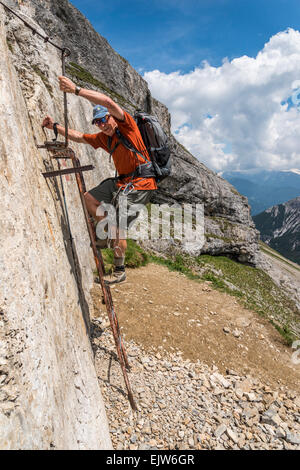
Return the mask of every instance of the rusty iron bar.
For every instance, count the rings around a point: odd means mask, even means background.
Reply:
[[[57,151],[65,149],[65,145],[64,142],[54,141],[45,141],[43,145],[37,145],[37,148],[40,149],[46,149],[50,151]]]
[[[128,399],[133,410],[137,410],[126,369],[130,371],[130,366],[124,344],[122,338],[116,313],[114,307],[110,287],[105,282],[103,277],[105,273],[104,262],[100,251],[97,250],[96,241],[96,234],[92,218],[88,212],[84,196],[86,191],[86,187],[79,160],[72,149],[68,148],[59,152],[54,151],[52,158],[58,159],[61,158],[68,158],[72,160],[73,168],[75,174],[83,210],[90,239],[96,266],[98,273],[103,296],[113,335],[121,368],[128,394]],[[52,145],[48,148],[52,153],[53,151]]]
[[[75,168],[71,168],[61,169],[43,173],[42,174],[45,178],[62,175],[77,173],[79,172],[93,170],[95,166],[91,165],[85,165],[87,166],[82,166]]]
[[[64,114],[65,134],[65,148],[68,148],[68,117],[67,98],[67,93],[65,92],[63,93],[64,97]],[[65,63],[65,59],[69,54],[70,51],[66,48],[62,50],[62,75],[65,76],[66,74]]]

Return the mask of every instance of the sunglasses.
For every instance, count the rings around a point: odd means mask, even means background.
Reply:
[[[110,115],[107,115],[101,118],[98,118],[94,120],[94,124],[97,125],[107,122],[107,120],[109,116]]]

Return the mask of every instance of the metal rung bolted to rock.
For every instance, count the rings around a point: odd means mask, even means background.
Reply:
[[[38,145],[37,148],[42,149],[46,149],[50,151],[55,151],[62,150],[66,148],[65,142],[55,141],[47,141],[42,145]]]
[[[79,173],[83,171],[87,171],[95,169],[93,165],[87,165],[85,166],[81,166],[74,168],[68,168],[64,169],[56,170],[49,172],[42,173],[45,178],[62,175],[70,174]],[[64,158],[66,157],[61,157]]]

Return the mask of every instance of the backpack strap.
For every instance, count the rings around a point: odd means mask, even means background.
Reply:
[[[125,138],[119,130],[120,129],[116,129],[116,134],[119,140],[117,141],[120,142],[129,150],[142,157],[145,162],[149,162],[149,160],[140,152]]]
[[[159,166],[156,162],[156,161],[151,159],[151,157],[150,156],[150,160],[147,160],[145,156],[135,149],[135,148],[121,133],[117,128],[116,133],[118,135],[119,139],[126,148],[139,155],[143,158],[146,163],[151,163],[152,171],[152,175],[150,176],[145,176],[148,177],[152,177],[156,178],[162,176],[162,172]],[[160,150],[164,148],[162,147],[158,147],[160,148],[150,148],[151,151],[156,150]],[[139,166],[144,166],[140,164],[139,164]]]
[[[147,162],[147,163],[139,165],[134,172],[127,174],[122,174],[115,178],[118,180],[121,180],[130,177],[137,177],[148,178],[157,176],[154,173],[153,167],[151,162]]]
[[[120,143],[120,140],[118,140],[114,147],[113,146],[113,150],[111,147],[112,143],[112,137],[108,136],[107,143],[107,144],[109,151],[109,161],[111,164],[111,158],[114,151],[116,150]]]
[[[115,130],[118,140],[113,149],[111,147],[112,142],[112,138],[108,136],[108,142],[107,140],[108,147],[110,154],[110,162],[111,160],[111,156],[121,142],[128,150],[129,150],[142,157],[145,162],[144,164],[139,163],[136,169],[132,172],[128,174],[122,174],[118,176],[116,172],[115,180],[120,180],[131,177],[141,177],[146,178],[155,177],[156,175],[153,168],[151,160],[149,160],[130,143],[122,134],[118,129]]]

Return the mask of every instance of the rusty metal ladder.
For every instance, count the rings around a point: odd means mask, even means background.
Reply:
[[[88,212],[85,201],[84,194],[86,190],[83,174],[83,172],[95,168],[91,165],[85,166],[80,166],[80,162],[71,148],[63,148],[62,143],[58,142],[56,147],[53,142],[45,142],[44,145],[38,146],[38,148],[43,148],[53,153],[52,158],[57,159],[71,159],[74,168],[69,168],[43,173],[44,178],[48,178],[75,173],[78,188],[87,227],[90,239],[94,257],[101,285],[103,296],[113,335],[125,383],[127,389],[129,402],[133,410],[137,410],[127,373],[130,369],[128,359],[122,338],[119,325],[112,298],[110,287],[105,283],[103,278],[105,271],[103,260],[101,253],[96,246],[96,235],[93,221]]]

